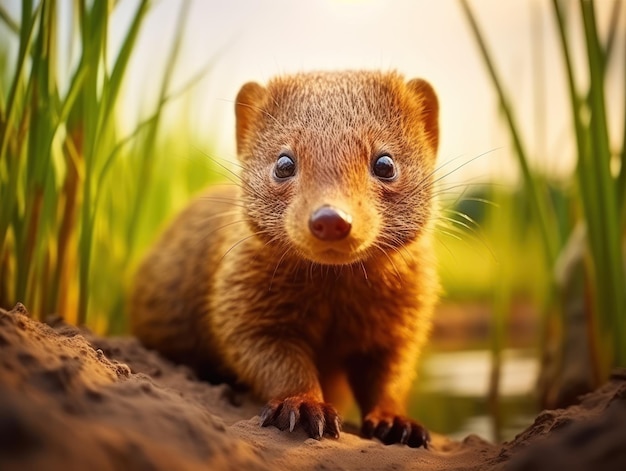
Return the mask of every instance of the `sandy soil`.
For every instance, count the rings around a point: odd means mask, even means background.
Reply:
[[[340,469],[351,470],[477,470],[500,469],[525,470],[622,470],[626,469],[626,370],[616,371],[608,384],[568,409],[542,412],[530,427],[508,444],[491,444],[471,435],[462,442],[454,442],[436,435],[430,450],[414,449],[399,445],[385,446],[345,431],[338,440],[326,439],[319,441],[306,438],[302,431],[281,432],[274,428],[260,428],[258,415],[261,405],[251,398],[224,385],[215,386],[196,380],[188,369],[171,364],[143,348],[134,338],[101,338],[57,321],[48,325],[31,320],[19,304],[12,312],[0,310],[0,469],[4,471],[21,470],[205,470],[209,469],[258,470],[294,469],[299,471]]]

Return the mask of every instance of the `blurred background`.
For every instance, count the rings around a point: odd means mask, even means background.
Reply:
[[[626,45],[626,9],[620,0],[473,0],[309,0],[84,1],[0,0],[0,306],[7,308],[19,300],[41,319],[53,313],[104,334],[126,333],[125,298],[135,265],[173,214],[207,185],[226,180],[235,169],[234,97],[246,81],[264,82],[276,74],[323,69],[396,69],[409,78],[424,77],[436,88],[442,109],[438,175],[442,197],[437,247],[445,293],[436,317],[433,339],[421,362],[410,412],[434,431],[460,438],[471,432],[496,441],[510,438],[530,422],[539,407],[567,404],[606,379],[614,365],[626,366],[626,287],[624,275]]]

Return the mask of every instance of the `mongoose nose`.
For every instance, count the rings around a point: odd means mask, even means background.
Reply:
[[[312,234],[317,238],[324,241],[333,241],[345,238],[349,233],[351,229],[351,216],[336,208],[325,205],[314,211],[309,220],[309,228]]]

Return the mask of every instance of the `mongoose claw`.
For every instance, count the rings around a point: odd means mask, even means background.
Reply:
[[[272,400],[263,408],[260,418],[260,424],[264,427],[272,425],[282,430],[288,430],[292,432],[299,423],[310,437],[319,440],[325,435],[338,439],[341,429],[341,423],[337,412],[331,405],[317,401],[306,395],[299,395],[280,400]]]
[[[376,414],[370,414],[364,419],[361,431],[363,437],[368,438],[376,438],[387,445],[396,443],[405,444],[413,448],[423,447],[427,449],[430,438],[428,431],[420,424],[408,418],[399,416]]]

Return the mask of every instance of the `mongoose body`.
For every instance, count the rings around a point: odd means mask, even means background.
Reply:
[[[424,80],[406,80],[397,73],[349,71],[300,74],[275,78],[264,87],[253,82],[243,86],[236,99],[237,148],[241,171],[235,183],[226,189],[214,188],[194,201],[172,223],[138,269],[131,304],[132,330],[146,346],[156,349],[173,360],[189,364],[213,378],[245,384],[267,404],[261,415],[262,424],[291,430],[301,425],[311,437],[339,436],[340,422],[336,406],[347,383],[362,413],[362,434],[392,443],[426,446],[429,435],[419,423],[405,416],[405,403],[414,375],[417,358],[429,332],[438,286],[432,242],[435,207],[434,173],[438,138],[438,103],[434,91]]]

